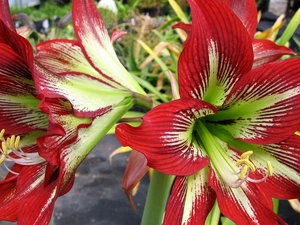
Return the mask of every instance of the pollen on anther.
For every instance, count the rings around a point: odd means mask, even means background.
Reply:
[[[267,161],[267,164],[268,176],[272,176],[273,174],[273,169],[272,165],[270,161]]]
[[[15,139],[16,139],[15,135],[12,135],[10,139],[10,140],[9,144],[8,142],[10,149],[13,149],[15,145]]]
[[[2,129],[0,133],[0,141],[3,137],[5,132],[5,129]]]
[[[248,152],[244,152],[241,156],[240,159],[248,159],[251,154],[252,156],[253,152],[254,151],[246,151]]]
[[[20,136],[17,136],[15,142],[14,141],[14,146],[17,150],[19,148],[20,138]]]

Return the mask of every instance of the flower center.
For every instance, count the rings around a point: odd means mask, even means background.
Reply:
[[[0,139],[1,143],[0,152],[1,155],[0,160],[0,164],[3,164],[6,168],[8,170],[13,173],[16,173],[12,171],[5,165],[4,161],[11,161],[17,164],[24,165],[33,165],[41,163],[45,161],[45,159],[39,156],[38,152],[26,153],[24,152],[20,146],[20,140],[21,142],[20,136],[11,135],[11,136],[6,138],[5,140],[4,135],[5,131],[3,128],[0,133]]]
[[[235,152],[229,149],[227,143],[223,141],[216,136],[212,135],[205,125],[204,121],[198,120],[195,126],[195,129],[199,137],[207,155],[210,158],[211,166],[218,176],[220,178],[228,185],[232,188],[238,188],[246,181],[257,183],[265,181],[267,178],[273,174],[273,169],[271,163],[268,161],[266,164],[267,174],[263,178],[259,179],[254,179],[249,177],[251,172],[253,173],[256,171],[256,167],[250,159],[250,157],[253,153],[253,151],[248,151],[243,153],[237,161],[235,160],[236,158]]]

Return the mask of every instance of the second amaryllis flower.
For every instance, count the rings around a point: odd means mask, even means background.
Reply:
[[[300,138],[294,134],[300,127],[299,111],[300,95],[300,59],[298,58],[264,64],[252,70],[254,59],[252,44],[252,38],[236,15],[222,1],[211,1],[189,0],[193,18],[191,30],[179,60],[178,69],[180,99],[156,107],[144,116],[142,124],[138,127],[132,127],[126,124],[119,125],[116,130],[117,137],[124,146],[128,145],[146,156],[149,166],[161,172],[177,176],[173,188],[165,214],[164,224],[203,224],[216,199],[223,214],[238,224],[274,224],[280,219],[272,210],[272,197],[283,199],[300,198],[299,160],[300,154]]]

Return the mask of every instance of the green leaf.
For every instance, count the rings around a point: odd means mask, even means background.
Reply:
[[[218,206],[217,201],[216,201],[212,209],[206,219],[205,224],[206,225],[217,225],[219,224],[220,216],[220,210]]]
[[[185,23],[189,23],[189,19],[188,21],[187,17],[180,7],[176,2],[175,0],[168,0],[169,2],[169,3],[175,12],[178,17],[179,17],[181,21]]]
[[[299,8],[289,23],[281,37],[275,42],[279,45],[284,45],[291,39],[294,34],[300,23],[300,10]]]

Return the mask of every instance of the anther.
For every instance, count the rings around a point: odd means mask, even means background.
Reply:
[[[0,158],[0,164],[2,164],[4,160],[5,160],[7,156],[8,150],[6,143],[3,141],[2,144],[1,148],[2,148],[1,154],[2,154]]]
[[[5,129],[2,129],[0,133],[0,141],[3,137],[5,132]]]
[[[244,166],[241,171],[238,177],[239,180],[243,180],[246,176],[248,172],[248,169],[250,169],[246,166]]]
[[[272,176],[273,174],[273,169],[272,165],[270,161],[267,161],[267,164],[268,176]]]
[[[13,149],[15,144],[15,139],[16,139],[15,135],[12,135],[10,139],[10,140],[9,144],[8,142],[10,149]]]
[[[241,159],[236,162],[236,166],[241,166],[239,165],[245,164],[247,168],[250,168],[252,172],[255,172],[256,169],[254,164],[250,161],[248,160],[250,159]]]
[[[249,156],[253,154],[253,151],[248,151],[244,153],[243,153],[240,158],[241,159],[249,159]]]
[[[17,136],[15,142],[14,141],[14,146],[17,150],[19,148],[20,138],[20,136]]]

